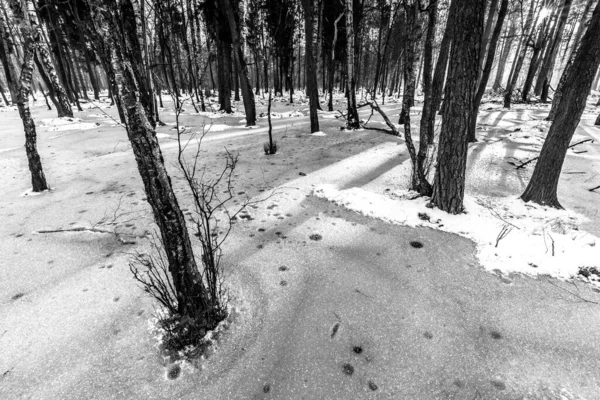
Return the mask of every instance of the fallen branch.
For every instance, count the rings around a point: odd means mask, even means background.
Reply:
[[[581,144],[588,142],[594,143],[594,139],[590,138],[589,138],[573,144],[567,147],[567,149],[569,149]],[[516,167],[517,170],[522,168],[529,164],[530,163],[540,158],[538,157],[540,156],[533,158],[517,166]]]
[[[549,280],[546,280],[546,282],[566,292],[583,301],[583,302],[595,304],[600,304],[600,303],[584,298],[580,295],[569,290],[556,284]],[[579,290],[579,289],[575,283],[576,282],[572,282],[573,285]]]
[[[598,189],[600,189],[600,185],[593,188],[589,189],[588,190],[588,191],[593,192]]]
[[[97,233],[101,233],[114,234],[114,232],[109,230],[94,228],[77,227],[75,228],[62,229],[50,230],[37,230],[32,233],[41,234],[51,233],[72,232],[81,232],[85,231]]]
[[[385,113],[381,109],[376,102],[371,102],[367,101],[358,107],[363,107],[367,105],[371,107],[372,109],[376,111],[381,115],[385,122],[392,131],[392,135],[396,136],[400,136],[400,132],[398,130]]]

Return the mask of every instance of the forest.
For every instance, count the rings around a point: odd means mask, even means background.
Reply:
[[[0,0],[0,221],[0,343],[6,348],[0,362],[0,398],[62,399],[104,398],[311,399],[389,398],[438,399],[595,399],[600,391],[600,309],[600,0]]]

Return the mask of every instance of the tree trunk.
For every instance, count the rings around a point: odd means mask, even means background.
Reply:
[[[32,188],[33,192],[40,192],[49,189],[42,166],[41,159],[37,151],[37,137],[35,123],[31,115],[31,111],[29,107],[29,95],[31,91],[32,79],[34,64],[34,55],[36,44],[35,38],[37,34],[35,25],[31,21],[35,14],[35,9],[31,1],[27,1],[27,10],[21,9],[18,0],[12,0],[11,6],[15,7],[21,12],[15,12],[14,16],[20,24],[23,37],[23,63],[21,68],[20,83],[17,106],[23,123],[26,141],[25,145],[29,169],[31,174]],[[24,21],[29,20],[29,23]]]
[[[521,94],[522,101],[526,103],[529,101],[529,93],[535,76],[541,61],[542,51],[545,49],[548,36],[552,30],[549,18],[546,18],[539,29],[538,36],[535,42],[532,46],[533,48],[533,52],[528,70]]]
[[[537,0],[532,0],[523,32],[523,37],[521,41],[520,48],[517,53],[512,72],[504,94],[504,108],[510,108],[512,99],[512,93],[517,83],[518,79],[527,51],[527,45],[535,31],[535,27],[537,24],[537,19],[540,13],[538,13],[534,24],[534,15],[537,4]]]
[[[127,119],[127,131],[149,202],[152,208],[155,221],[159,228],[178,302],[179,313],[181,317],[189,317],[207,325],[207,330],[214,327],[214,315],[216,304],[211,304],[194,256],[184,216],[180,208],[167,172],[155,132],[145,114],[145,110],[136,94],[135,74],[131,66],[132,59],[130,51],[124,51],[126,47],[124,38],[105,37],[104,40],[111,43],[111,58],[117,81],[118,95],[121,99],[122,107]],[[129,29],[134,29],[134,23],[123,25]],[[121,23],[112,15],[117,20],[112,22],[111,28]],[[130,0],[122,0],[125,5],[130,6]],[[126,32],[131,35],[137,31]]]
[[[452,2],[448,14],[446,26],[442,40],[431,86],[431,104],[425,103],[423,107],[424,113],[427,112],[427,115],[422,117],[421,130],[425,127],[425,133],[429,144],[434,143],[435,129],[435,115],[439,108],[441,103],[442,95],[448,62],[448,58],[452,39],[452,25],[448,22],[452,20],[456,7]],[[422,123],[425,118],[426,124]]]
[[[595,0],[587,0],[586,5],[583,11],[581,19],[579,22],[579,25],[572,44],[570,54],[567,60],[571,58],[576,50],[580,43],[581,38],[586,29],[590,16],[589,12]]]
[[[472,143],[477,141],[476,134],[477,118],[480,104],[486,88],[489,77],[491,73],[499,37],[501,32],[504,21],[508,8],[508,0],[502,0],[500,7],[496,24],[490,41],[486,59],[482,74],[480,78],[477,93],[476,93],[473,105],[473,112],[469,129],[468,137],[468,141]]]
[[[461,0],[453,2],[456,7],[456,17],[449,22],[454,26],[454,43],[461,43],[452,47],[450,58],[448,76],[445,92],[445,108],[440,137],[433,190],[432,203],[442,210],[452,214],[462,213],[464,209],[463,202],[465,186],[465,177],[468,143],[468,131],[471,115],[467,110],[472,110],[477,84],[480,51],[484,20],[485,3],[479,0]]]
[[[37,68],[39,74],[48,89],[48,94],[52,102],[57,110],[61,110],[61,103],[56,99],[56,95],[53,87],[49,78],[43,68],[43,66],[39,58],[38,54],[34,54],[34,61]],[[58,116],[61,117],[65,115],[64,109],[58,112]]]
[[[600,65],[600,13],[600,2],[594,10],[588,29],[584,36],[570,68],[566,72],[567,76],[564,83],[562,97],[558,105],[556,115],[543,146],[531,178],[527,187],[521,198],[525,201],[532,201],[539,204],[562,209],[557,197],[557,190],[561,171],[568,147],[584,110],[594,77]]]
[[[319,128],[318,113],[319,103],[317,75],[317,66],[313,55],[313,51],[314,31],[313,33],[314,4],[313,0],[303,0],[302,5],[304,9],[305,16],[306,56],[305,56],[307,80],[307,89],[309,100],[310,111],[311,133],[318,132]]]
[[[438,15],[438,1],[429,4],[428,15],[428,24],[424,47],[423,84],[424,99],[423,108],[420,125],[420,147],[424,144],[432,145],[434,141],[434,135],[430,128],[433,132],[432,122],[435,123],[435,115],[436,111],[433,107],[432,71],[433,67],[433,43],[435,39],[436,27]],[[420,148],[419,153],[422,153]]]
[[[18,72],[12,61],[12,58],[15,52],[15,46],[4,15],[0,10],[0,59],[3,65],[5,77],[10,94],[12,104],[16,105],[18,101],[19,91],[19,81],[18,83],[19,76]]]
[[[560,47],[565,26],[572,4],[572,0],[564,0],[562,6],[562,10],[555,34],[550,47],[542,65],[541,71],[538,76],[538,82],[536,85],[536,93],[542,91],[545,95],[541,100],[544,104],[547,100],[548,88],[550,85],[552,79],[555,61]]]
[[[244,57],[241,45],[240,26],[237,9],[234,10],[231,0],[221,0],[221,4],[225,8],[233,43],[233,54],[235,63],[237,66],[239,82],[242,93],[246,118],[246,126],[254,126],[256,123],[256,111],[254,95],[252,89],[248,76],[248,69]]]
[[[357,109],[355,88],[356,76],[355,78],[354,67],[355,59],[354,55],[355,49],[354,41],[355,37],[354,32],[354,25],[353,0],[345,0],[346,18],[346,65],[347,79],[346,83],[348,111],[347,116],[347,129],[356,129],[360,128],[359,118]]]
[[[488,16],[485,22],[485,26],[483,35],[481,48],[480,52],[479,79],[481,79],[484,64],[486,57],[486,51],[491,38],[492,30],[494,26],[495,15],[498,10],[498,6],[499,0],[491,0],[489,11],[487,12]]]
[[[10,106],[10,103],[7,97],[6,98],[5,90],[1,83],[0,84],[0,93],[7,107]],[[1,52],[1,48],[0,50]]]
[[[503,46],[500,57],[498,61],[498,67],[492,88],[495,92],[502,87],[502,84],[504,75],[505,67],[508,62],[508,58],[510,53],[513,41],[516,34],[516,29],[517,25],[512,21],[506,37],[503,42]]]

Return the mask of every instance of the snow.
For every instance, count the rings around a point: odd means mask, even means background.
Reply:
[[[102,125],[97,122],[82,122],[81,118],[62,117],[60,118],[42,119],[42,123],[41,127],[48,127],[49,132],[63,131],[78,130],[86,130],[96,128]]]
[[[452,215],[435,208],[428,207],[429,199],[410,192],[391,192],[389,196],[382,195],[360,188],[340,190],[331,185],[322,185],[315,188],[314,194],[365,215],[392,223],[414,227],[421,226],[458,234],[477,242],[479,261],[484,268],[493,272],[500,271],[505,274],[518,273],[533,275],[548,275],[564,279],[575,278],[581,267],[593,267],[600,268],[600,240],[596,237],[577,228],[586,218],[571,211],[557,210],[526,203],[515,197],[501,198],[478,196],[466,196],[465,203],[466,214]],[[502,232],[506,232],[506,237],[500,238]]]
[[[321,131],[317,131],[312,133],[311,132],[311,136],[325,136],[327,135],[323,132]]]
[[[263,200],[250,207],[251,218],[239,218],[224,248],[223,264],[235,314],[212,335],[213,349],[192,367],[186,363],[166,361],[156,354],[156,342],[146,329],[157,305],[138,288],[129,270],[130,253],[151,251],[145,237],[156,229],[124,128],[107,124],[67,138],[51,140],[50,127],[99,121],[98,111],[75,112],[78,120],[41,127],[41,120],[56,115],[41,106],[33,111],[38,128],[38,147],[52,191],[48,195],[20,198],[30,184],[18,111],[2,112],[2,125],[10,127],[0,139],[0,214],[1,220],[0,314],[3,355],[0,359],[0,398],[121,398],[136,399],[203,398],[218,399],[262,397],[268,384],[273,398],[427,398],[435,395],[472,399],[477,389],[483,398],[497,398],[499,393],[489,380],[505,382],[505,396],[547,398],[565,387],[582,398],[595,398],[598,391],[597,373],[600,359],[596,287],[576,281],[567,283],[541,276],[545,274],[568,278],[579,265],[597,265],[597,238],[600,234],[597,195],[586,190],[599,184],[598,141],[581,145],[567,155],[558,196],[568,211],[545,210],[518,200],[535,163],[518,171],[508,161],[535,158],[548,127],[541,108],[524,106],[480,112],[479,143],[471,144],[467,168],[467,214],[452,216],[426,206],[427,201],[405,190],[410,168],[402,139],[374,131],[340,132],[341,121],[327,118],[341,113],[319,113],[323,137],[309,135],[309,118],[273,120],[273,136],[281,146],[276,157],[262,154],[269,128],[245,129],[237,117],[223,113],[199,115],[188,105],[180,124],[209,132],[202,142],[199,170],[211,178],[221,170],[224,148],[241,155],[233,182],[238,204],[246,199]],[[191,199],[176,165],[178,148],[175,140],[160,140],[160,148],[185,217],[194,213]],[[101,226],[136,237],[136,243],[125,245],[112,235],[67,231],[92,225],[112,214],[119,203],[122,220]],[[305,106],[291,105],[285,96],[273,104],[273,111],[285,115]],[[578,130],[578,138],[598,137],[599,131],[590,124],[591,112]],[[385,113],[397,117],[400,106],[396,99],[386,98]],[[183,370],[178,380],[167,380],[164,373],[177,364]],[[516,226],[495,246],[499,232],[508,223]],[[350,378],[340,371],[345,362],[354,364],[355,374]],[[168,100],[161,118],[168,124],[173,123]],[[173,132],[169,125],[156,128],[158,138]],[[342,94],[334,98],[337,109],[346,112]],[[380,388],[373,394],[365,384],[372,379]],[[335,339],[328,332],[334,323],[340,324]],[[68,230],[60,233],[39,233],[44,228]],[[365,349],[360,356],[351,351],[356,344]],[[408,245],[417,240],[425,245],[421,250]],[[370,111],[360,109],[360,118],[368,118]],[[115,106],[106,112],[118,120]],[[377,126],[381,120],[376,113],[370,121]],[[340,202],[341,207],[310,194]],[[309,238],[314,232],[322,236],[320,242]],[[527,274],[500,277],[498,272]],[[223,124],[209,125],[216,116]],[[549,254],[554,239],[555,257]],[[452,383],[460,379],[463,390]],[[267,112],[265,103],[256,111]]]

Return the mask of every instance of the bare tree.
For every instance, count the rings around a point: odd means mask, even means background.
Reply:
[[[307,90],[309,96],[311,131],[312,133],[319,131],[319,123],[317,110],[320,109],[319,101],[317,75],[317,66],[313,55],[314,29],[313,21],[314,17],[314,0],[302,0],[302,5],[304,9],[305,17],[306,55]]]
[[[461,213],[464,209],[463,205],[468,139],[468,129],[471,122],[473,106],[477,85],[480,49],[484,25],[484,2],[477,0],[455,0],[456,9],[455,18],[448,22],[454,29],[454,42],[461,44],[453,46],[450,55],[449,72],[445,92],[445,107],[438,149],[437,162],[433,188],[432,203],[440,209],[453,214]]]
[[[20,83],[17,104],[20,116],[22,120],[24,128],[26,140],[25,146],[32,183],[32,191],[37,192],[49,189],[42,166],[41,159],[37,150],[37,136],[35,123],[31,115],[31,111],[29,105],[29,95],[31,91],[32,81],[32,77],[34,66],[34,56],[36,44],[36,36],[38,33],[35,23],[32,23],[32,18],[37,18],[32,1],[20,2],[17,0],[12,0],[10,4],[13,11],[14,16],[18,22],[24,39],[23,46],[23,63],[21,68]],[[23,4],[27,6],[27,9],[22,9]]]
[[[345,0],[346,30],[346,70],[347,76],[346,80],[347,102],[348,107],[347,120],[347,129],[358,129],[360,126],[356,100],[356,92],[355,61],[354,47],[355,47],[354,38],[355,40],[354,26],[353,0]]]

